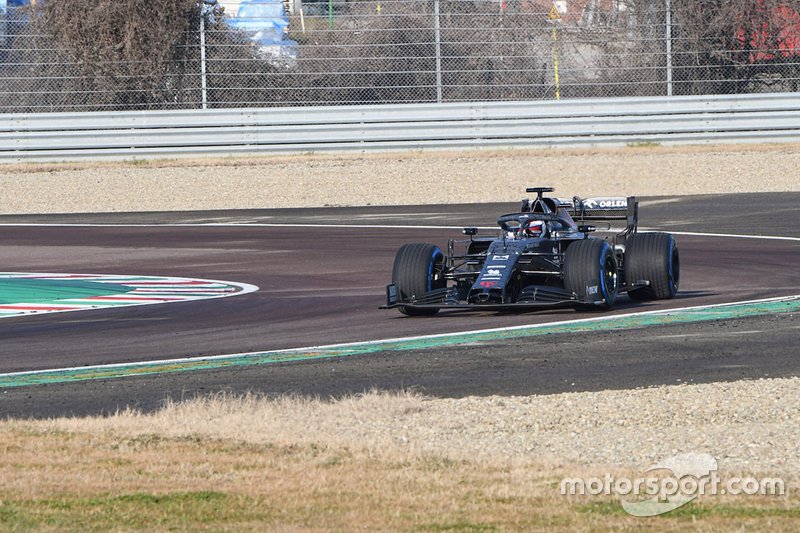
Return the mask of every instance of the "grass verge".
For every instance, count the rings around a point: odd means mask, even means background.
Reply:
[[[381,423],[418,411],[425,398],[411,394],[371,394],[330,402],[292,398],[279,399],[218,397],[168,405],[161,411],[149,415],[127,410],[110,417],[0,422],[0,531],[52,530],[95,531],[122,530],[232,530],[319,531],[389,530],[410,531],[629,530],[651,527],[668,530],[756,529],[795,530],[800,508],[792,492],[782,497],[704,497],[667,515],[642,519],[627,515],[614,497],[565,497],[558,492],[561,478],[599,474],[597,468],[549,462],[536,457],[522,458],[458,451],[433,453],[422,447],[403,445],[396,433]],[[386,438],[370,440],[351,436],[359,419]],[[338,415],[342,426],[315,424],[316,417],[334,421]],[[300,433],[284,415],[311,429],[310,433]],[[252,421],[262,416],[263,428]]]

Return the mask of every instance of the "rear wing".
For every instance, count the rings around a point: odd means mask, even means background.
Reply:
[[[573,218],[580,218],[586,220],[624,220],[628,218],[629,211],[636,211],[638,206],[635,197],[602,197],[582,199],[575,196],[572,200],[567,200],[559,199],[561,206],[567,209],[567,210]]]
[[[577,223],[596,221],[607,221],[622,220],[626,221],[625,235],[636,232],[638,224],[638,202],[635,197],[602,197],[583,199],[576,196],[571,200],[558,199],[561,207],[565,208]]]

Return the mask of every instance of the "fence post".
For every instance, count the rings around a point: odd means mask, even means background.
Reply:
[[[666,0],[666,71],[667,96],[670,97],[673,95],[672,67],[672,54],[671,31],[672,27],[671,18],[671,0]]]
[[[207,84],[206,61],[205,25],[205,12],[206,14],[205,2],[201,2],[200,32],[200,58],[201,80],[201,101],[202,109],[207,109]]]
[[[435,19],[434,23],[435,33],[435,48],[436,70],[436,83],[437,103],[442,103],[443,96],[442,93],[442,75],[441,52],[440,18],[440,0],[434,0],[434,15]]]

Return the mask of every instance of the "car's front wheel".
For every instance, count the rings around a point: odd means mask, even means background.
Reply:
[[[392,281],[396,285],[398,301],[409,301],[415,298],[419,298],[430,291],[446,287],[446,281],[442,275],[442,270],[441,266],[444,260],[444,256],[440,248],[432,244],[424,243],[412,243],[403,245],[397,252],[393,266]],[[413,316],[433,315],[437,313],[439,309],[416,309],[400,305],[398,309],[403,314]]]

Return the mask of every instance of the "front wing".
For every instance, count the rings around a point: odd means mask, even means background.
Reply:
[[[395,284],[391,284],[386,287],[387,304],[380,309],[392,309],[400,307],[411,309],[445,309],[483,311],[517,311],[559,308],[570,308],[578,306],[603,304],[603,300],[587,300],[579,299],[575,294],[562,289],[546,286],[530,286],[525,288],[514,303],[472,303],[458,299],[458,290],[454,287],[435,290],[409,300],[400,300]]]

